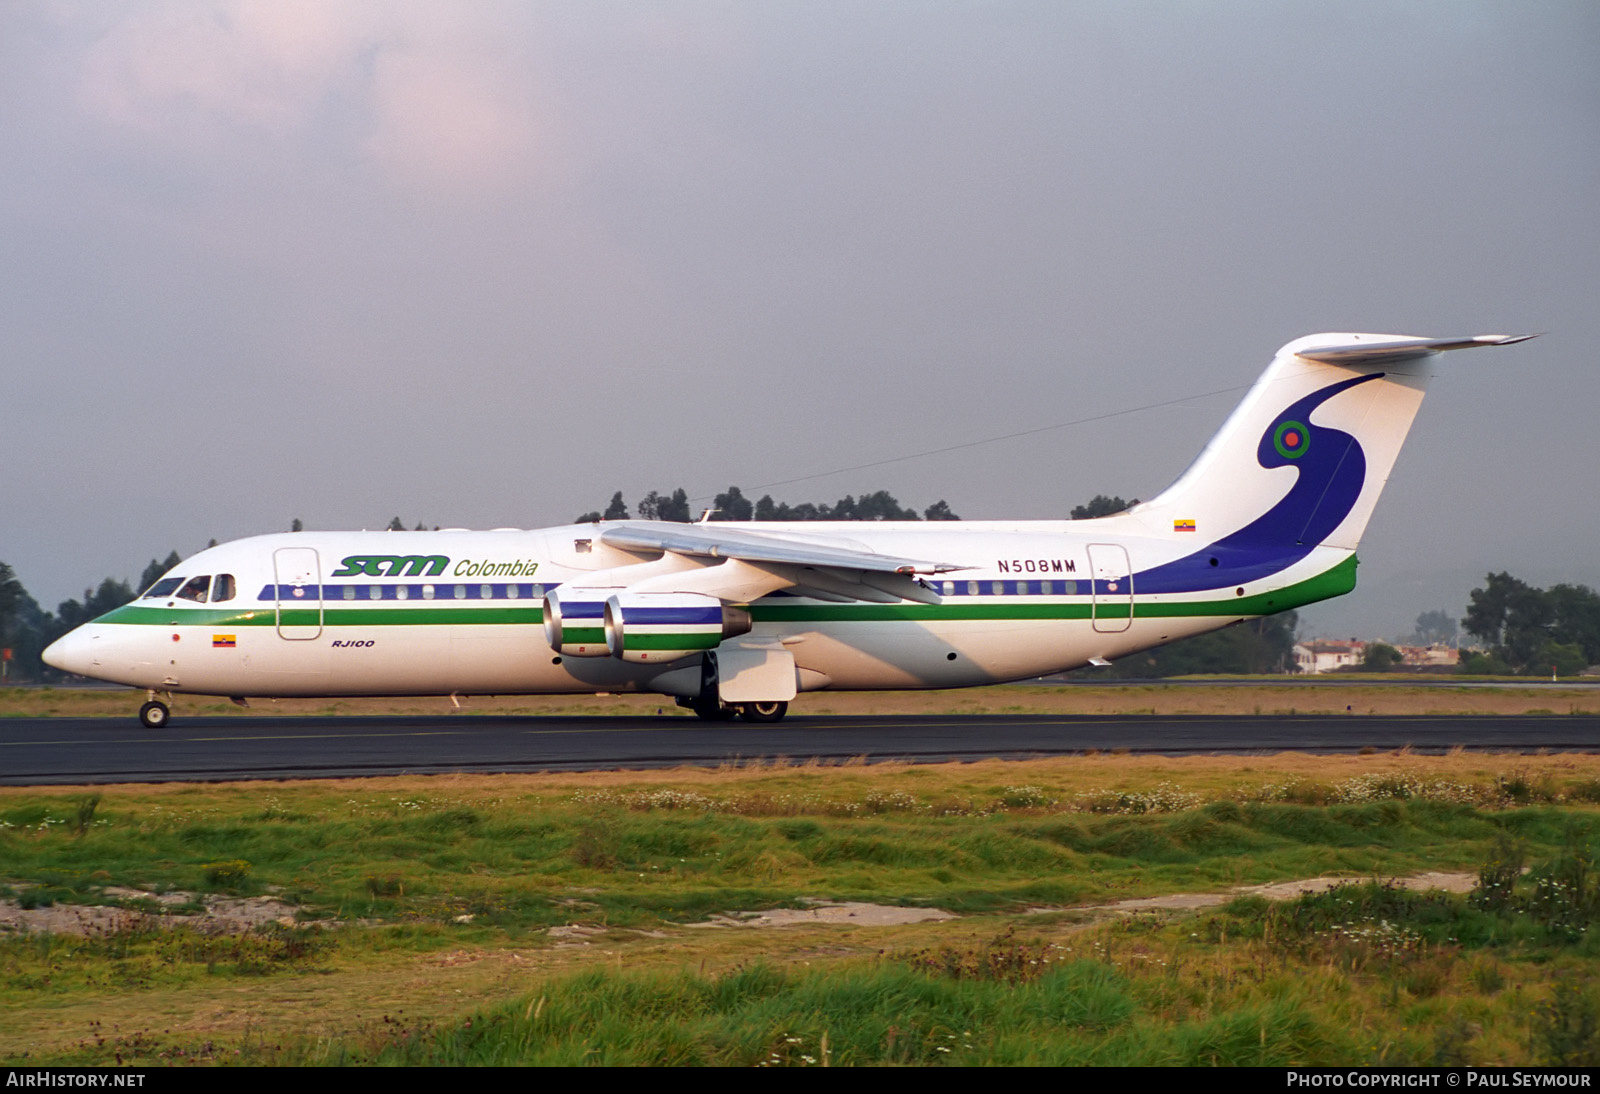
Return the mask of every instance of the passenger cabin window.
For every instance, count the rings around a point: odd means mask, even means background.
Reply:
[[[164,578],[156,582],[145,595],[145,598],[160,598],[169,596],[185,581],[181,576],[172,578]]]
[[[204,575],[189,579],[175,595],[180,598],[200,603],[206,603],[211,582],[211,575]]]
[[[213,580],[210,597],[211,602],[216,603],[230,601],[236,596],[236,584],[234,576],[230,574],[219,574]]]

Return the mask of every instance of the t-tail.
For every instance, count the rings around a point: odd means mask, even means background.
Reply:
[[[1144,595],[1250,583],[1306,571],[1305,560],[1321,565],[1334,558],[1353,555],[1423,398],[1425,381],[1439,354],[1451,350],[1512,344],[1533,337],[1492,335],[1437,339],[1366,333],[1325,333],[1304,337],[1285,345],[1199,457],[1171,487],[1129,513],[1149,531],[1194,543],[1195,551],[1137,575],[1136,589]]]

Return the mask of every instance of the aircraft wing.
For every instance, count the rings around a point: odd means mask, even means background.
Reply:
[[[606,528],[600,535],[603,542],[623,549],[668,551],[675,554],[816,567],[834,567],[876,573],[907,574],[931,574],[966,568],[958,565],[885,555],[870,551],[826,545],[800,535],[744,531],[713,522],[697,524],[620,524]]]
[[[897,602],[904,599],[937,604],[940,598],[917,576],[968,568],[957,564],[888,555],[790,532],[756,532],[712,522],[693,524],[620,522],[603,528],[601,542],[630,551],[654,550],[664,552],[664,563],[648,563],[593,575],[583,580],[584,587],[619,583],[636,592],[694,592],[732,602],[746,602],[782,588],[812,598],[840,602],[848,601]],[[691,566],[686,569],[670,562],[674,557]]]

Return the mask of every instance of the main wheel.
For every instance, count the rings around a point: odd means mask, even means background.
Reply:
[[[774,723],[782,720],[787,712],[787,702],[778,701],[741,704],[738,709],[743,720],[754,723]]]
[[[139,719],[145,727],[153,729],[163,728],[168,722],[170,717],[170,710],[164,703],[152,700],[142,705],[139,712]]]
[[[698,717],[705,720],[718,721],[725,721],[733,719],[739,713],[736,709],[713,702],[711,703],[694,703],[692,708]]]

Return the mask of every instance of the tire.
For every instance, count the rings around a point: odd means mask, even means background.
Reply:
[[[165,704],[157,701],[149,701],[141,706],[138,717],[144,726],[151,729],[160,729],[166,726],[170,718],[170,710]]]
[[[733,708],[714,703],[695,703],[692,708],[697,716],[703,720],[718,721],[727,721],[733,719],[739,712]]]
[[[739,709],[739,715],[745,721],[755,723],[776,723],[783,719],[787,711],[788,702],[780,701],[740,704]]]

